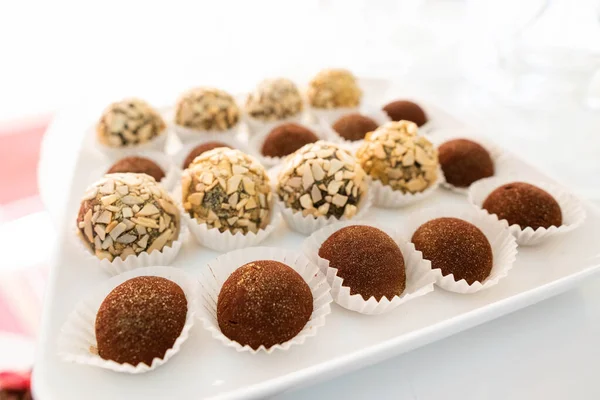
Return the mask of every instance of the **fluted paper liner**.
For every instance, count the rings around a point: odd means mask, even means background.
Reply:
[[[245,153],[248,153],[248,146],[235,136],[227,135],[224,136],[218,133],[208,133],[206,134],[200,135],[194,140],[183,144],[183,147],[172,156],[173,162],[178,169],[183,170],[183,163],[192,150],[199,145],[210,142],[220,142]]]
[[[307,257],[318,266],[322,273],[326,274],[328,283],[331,287],[331,293],[334,301],[344,308],[364,314],[381,314],[392,310],[404,303],[433,291],[438,273],[431,270],[431,264],[423,260],[421,252],[416,251],[413,244],[401,237],[397,231],[380,226],[376,224],[365,223],[343,222],[324,227],[311,235],[303,242],[303,250]],[[337,275],[338,269],[330,267],[328,259],[321,258],[318,254],[321,245],[335,232],[345,227],[354,225],[363,225],[375,227],[385,232],[398,244],[404,259],[406,274],[406,287],[401,295],[394,296],[391,300],[383,296],[378,302],[373,296],[366,301],[361,294],[350,295],[350,287],[343,285],[344,280]]]
[[[147,372],[164,364],[180,350],[182,345],[187,339],[196,317],[200,308],[198,288],[197,282],[182,270],[178,268],[159,266],[155,266],[131,271],[115,276],[99,285],[95,288],[89,297],[79,303],[70,314],[61,329],[58,340],[58,354],[64,361],[93,366],[120,372],[135,374]],[[114,288],[128,280],[140,276],[154,276],[166,278],[180,286],[184,292],[188,303],[188,308],[185,323],[180,335],[176,340],[172,348],[167,351],[162,359],[154,358],[151,366],[141,363],[135,366],[126,363],[120,364],[114,361],[101,358],[97,353],[97,343],[95,333],[95,325],[96,315],[102,303],[106,297]]]
[[[399,208],[408,206],[424,200],[433,194],[444,180],[441,168],[438,168],[438,172],[436,180],[433,184],[421,192],[413,193],[403,193],[402,191],[393,189],[388,185],[383,184],[380,180],[372,180],[371,186],[374,196],[374,205],[383,208]]]
[[[164,153],[168,134],[168,129],[165,129],[157,136],[146,142],[132,146],[122,147],[113,147],[105,145],[99,142],[95,136],[94,139],[94,145],[103,153],[109,157],[115,159],[122,158],[138,154],[141,152],[152,151]]]
[[[342,107],[327,109],[323,108],[309,107],[309,112],[315,122],[321,121],[325,121],[326,123],[333,124],[338,119],[343,116],[347,114],[360,112],[360,106],[355,107]]]
[[[473,205],[483,214],[492,220],[498,221],[515,237],[518,244],[522,246],[529,246],[539,244],[551,237],[569,232],[582,225],[586,218],[586,213],[581,203],[578,198],[560,186],[540,181],[523,180],[515,177],[488,178],[475,182],[471,187],[468,194],[469,202]],[[509,226],[507,220],[499,220],[497,214],[491,214],[482,208],[483,203],[490,193],[498,187],[511,182],[525,182],[536,186],[548,192],[558,203],[561,209],[563,223],[560,227],[552,226],[548,228],[540,227],[535,230],[530,227],[523,229],[518,225],[514,224]]]
[[[455,205],[432,208],[427,208],[409,215],[407,219],[402,223],[402,234],[410,240],[417,229],[423,224],[436,218],[451,217],[462,219],[473,224],[483,232],[491,245],[493,256],[493,265],[489,276],[482,282],[475,282],[470,285],[463,279],[457,282],[452,274],[443,276],[439,267],[432,270],[437,273],[436,285],[448,291],[465,294],[477,292],[492,287],[508,274],[515,261],[517,252],[517,244],[514,238],[502,224],[473,209]],[[431,266],[431,261],[425,261]]]
[[[246,113],[243,114],[243,118],[248,127],[249,133],[251,137],[258,136],[263,136],[269,133],[273,129],[277,126],[286,123],[295,123],[302,124],[304,113],[303,109],[296,115],[281,119],[272,121],[265,121],[258,119],[252,117]]]
[[[226,130],[221,131],[215,130],[200,130],[194,129],[179,125],[173,122],[169,123],[170,128],[175,132],[177,136],[183,143],[187,143],[193,141],[197,141],[202,138],[208,135],[223,138],[235,138],[240,130],[241,119],[236,125]]]
[[[354,155],[360,146],[364,143],[364,139],[354,141],[348,140],[339,135],[333,128],[333,124],[338,120],[335,120],[330,122],[325,119],[320,119],[319,124],[326,135],[327,140],[340,144],[345,149]],[[380,126],[391,120],[387,114],[383,110],[379,109],[370,110],[366,109],[357,111],[362,115],[363,115],[372,119]]]
[[[324,276],[317,267],[300,252],[270,247],[253,247],[224,254],[211,261],[202,271],[199,279],[201,291],[201,300],[202,310],[200,317],[205,328],[210,332],[212,336],[226,346],[241,352],[249,352],[253,354],[264,352],[269,354],[275,351],[287,350],[294,345],[299,345],[305,342],[307,338],[315,336],[319,327],[323,326],[327,315],[331,313],[331,305],[332,300],[329,287]],[[260,260],[269,260],[278,261],[287,265],[300,274],[310,288],[313,298],[313,312],[308,322],[298,335],[286,342],[272,346],[268,349],[262,346],[255,350],[248,345],[243,346],[239,343],[228,338],[220,330],[217,318],[217,304],[218,296],[224,283],[235,270],[247,263]]]

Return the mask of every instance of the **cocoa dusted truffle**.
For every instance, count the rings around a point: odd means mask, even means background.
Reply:
[[[130,147],[146,143],[155,138],[164,134],[166,126],[160,114],[146,102],[142,100],[134,98],[131,98],[110,104],[102,115],[96,127],[97,140],[103,145],[115,148]]]
[[[196,130],[205,131],[224,131],[233,128],[239,122],[239,109],[233,97],[227,93],[221,90],[213,88],[195,88],[183,94],[177,103],[175,119],[176,124],[185,127]]]
[[[313,311],[313,298],[310,288],[300,275],[290,267],[280,262],[269,260],[261,260],[245,264],[232,273],[223,285],[218,296],[217,307],[217,318],[220,329],[226,337],[243,345],[248,345],[254,349],[258,349],[261,345],[268,349],[274,345],[281,344],[294,338],[305,326],[309,320]]]
[[[403,255],[399,247],[393,239],[383,231],[369,226],[355,225],[342,228],[331,235],[321,246],[319,250],[319,257],[328,260],[330,267],[338,269],[337,275],[344,280],[343,286],[349,287],[351,295],[360,294],[366,302],[372,296],[379,302],[384,296],[390,301],[395,296],[400,296],[404,291],[406,283],[406,273]]]
[[[188,306],[185,294],[179,285],[165,278],[153,276],[140,276],[126,281],[111,291],[101,304],[96,317],[95,327],[98,355],[104,359],[114,361],[120,364],[128,363],[135,366],[142,362],[150,366],[155,358],[163,359],[166,352],[173,347],[185,324]]]
[[[246,101],[246,112],[251,117],[263,121],[275,121],[296,116],[302,112],[303,106],[303,101],[299,91],[295,84],[290,80],[283,78],[263,80],[252,93],[250,93]]]
[[[484,202],[482,207],[490,213],[497,215],[500,220],[507,220],[510,225],[518,225],[523,229],[530,227],[535,230],[541,227],[548,228],[552,226],[558,227],[562,225],[562,214],[561,209],[558,203],[550,194],[536,186],[527,183],[519,182],[513,182],[501,186],[490,193]]]
[[[438,155],[440,164],[447,182],[452,185],[458,187],[468,187],[475,181],[494,175],[494,163],[489,153],[484,147],[477,143],[467,139],[455,139],[443,143],[438,149]]]
[[[424,125],[428,120],[428,119],[423,109],[417,104],[413,102],[405,100],[399,100],[388,103],[383,109],[393,121],[397,121],[406,120],[415,123],[419,127]]]
[[[266,137],[263,143],[261,151],[264,156],[273,157],[284,157],[296,151],[304,145],[318,141],[318,137],[312,131],[305,127],[295,123],[285,123],[274,128]]]
[[[352,113],[341,117],[333,124],[332,128],[343,138],[350,141],[356,141],[364,139],[366,134],[377,129],[378,125],[373,119],[358,113]]]
[[[182,178],[182,198],[184,210],[200,224],[205,223],[209,229],[216,228],[222,232],[229,231],[233,234],[240,232],[244,234],[251,232],[255,233],[260,229],[264,229],[270,221],[272,196],[268,177],[264,168],[253,158],[238,150],[225,148],[216,148],[197,157],[183,173]]]
[[[165,177],[165,173],[161,167],[156,163],[148,158],[137,156],[130,156],[122,159],[113,164],[106,173],[108,174],[115,173],[144,173],[153,177],[158,183]]]
[[[392,189],[406,193],[416,193],[424,191],[435,183],[438,178],[438,156],[435,147],[425,137],[417,135],[417,127],[414,123],[406,121],[388,122],[366,136],[365,140],[357,152],[357,157],[363,168],[373,179],[378,180],[384,185],[389,185]]]
[[[215,141],[210,141],[212,142],[207,142],[199,145],[193,148],[187,156],[184,161],[182,168],[184,169],[188,168],[195,158],[204,153],[213,149],[221,147],[227,148],[231,148],[230,146],[221,142]]]
[[[422,251],[424,259],[431,261],[432,268],[439,268],[444,276],[452,274],[457,282],[463,279],[470,285],[477,281],[481,283],[489,276],[493,265],[493,257],[491,245],[486,237],[478,227],[466,221],[456,218],[438,218],[422,224],[412,236],[412,241],[418,251]]]
[[[166,246],[170,246],[178,238],[180,230],[180,221],[179,210],[167,192],[149,174],[119,173],[109,174],[89,187],[82,200],[77,219],[77,225],[81,240],[99,259],[107,259],[111,261],[116,257],[124,258],[144,252],[151,253],[156,250],[160,251]]]
[[[307,95],[310,105],[315,108],[329,109],[357,107],[360,103],[362,92],[354,76],[350,71],[343,69],[326,69],[321,71],[310,81]]]
[[[338,219],[342,217],[350,218],[357,214],[359,201],[366,195],[367,185],[365,173],[354,157],[349,153],[336,145],[328,142],[320,141],[304,146],[292,155],[287,158],[278,178],[277,194],[284,205],[294,210],[301,211],[304,216],[333,216]]]

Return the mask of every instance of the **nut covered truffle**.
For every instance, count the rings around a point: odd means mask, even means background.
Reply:
[[[217,148],[204,153],[195,159],[182,176],[182,196],[184,210],[200,224],[206,223],[209,229],[216,228],[222,232],[229,231],[233,234],[240,232],[244,234],[257,231],[266,227],[270,221],[272,197],[269,184],[269,179],[264,168],[253,158],[238,150],[225,148]]]
[[[144,101],[136,98],[132,98],[113,103],[105,110],[96,127],[97,140],[103,145],[115,148],[130,147],[146,143],[164,133],[166,126],[162,118],[154,108]]]
[[[262,80],[256,88],[247,98],[245,107],[248,115],[253,118],[264,121],[275,121],[296,116],[303,110],[303,102],[299,90],[293,82],[284,78]]]
[[[160,251],[166,246],[170,246],[178,238],[180,230],[179,210],[167,192],[150,176],[144,174],[121,173],[106,175],[88,189],[81,203],[77,220],[77,224],[81,238],[84,242],[99,259],[107,259],[111,261],[116,257],[124,258],[144,252],[151,253],[156,250]]]
[[[215,141],[210,141],[212,142],[207,142],[194,147],[186,157],[182,166],[184,169],[188,168],[195,158],[202,154],[206,152],[220,147],[231,148],[230,146],[221,142]]]
[[[426,138],[417,135],[417,127],[414,123],[406,121],[388,122],[373,132],[368,134],[363,143],[357,152],[357,158],[368,175],[395,190],[405,193],[416,193],[421,192],[434,184],[438,178],[438,156],[435,147]]]
[[[358,113],[353,113],[342,116],[332,125],[333,130],[343,138],[350,141],[356,141],[364,139],[367,133],[371,132],[377,129],[378,125],[373,119]]]
[[[420,127],[424,125],[428,120],[428,119],[423,109],[417,104],[413,102],[405,100],[399,100],[388,103],[383,109],[388,115],[392,121],[398,121],[405,120],[410,121],[416,124]]]
[[[315,217],[323,216],[327,217],[332,216],[338,219],[342,217],[350,218],[357,214],[359,204],[367,190],[367,183],[365,173],[354,157],[346,151],[331,143],[319,141],[313,144],[306,145],[288,157],[279,176],[277,191],[279,197],[286,207],[299,211],[305,216],[311,215]]]
[[[144,173],[153,177],[158,183],[165,177],[165,173],[161,167],[149,158],[137,156],[130,156],[122,159],[113,164],[106,173],[108,174],[117,173]]]
[[[403,255],[397,243],[386,233],[374,227],[358,225],[343,228],[333,233],[321,246],[319,250],[319,257],[329,260],[329,266],[338,270],[336,274],[344,280],[343,286],[349,287],[351,295],[360,294],[365,301],[372,297],[379,301],[384,297],[391,301],[394,296],[400,296],[404,291],[406,284],[406,273]]]
[[[357,107],[360,103],[362,92],[358,85],[356,79],[350,71],[343,69],[325,69],[318,73],[310,82],[307,94],[310,105],[315,108],[329,109],[347,107]]]
[[[489,153],[484,147],[477,143],[467,139],[456,139],[445,142],[438,148],[439,160],[446,182],[457,187],[468,187],[475,181],[494,175],[494,163]]]
[[[313,143],[319,140],[315,133],[303,126],[295,123],[286,123],[278,126],[271,130],[264,140],[261,151],[264,156],[273,157],[284,157],[296,151],[306,144]]]
[[[248,345],[256,350],[262,345],[267,349],[277,344],[281,344],[294,338],[304,327],[310,319],[313,311],[313,298],[310,288],[300,275],[290,267],[280,262],[268,260],[261,260],[245,264],[232,273],[223,285],[218,296],[217,307],[217,320],[222,333],[230,339],[244,345]]]
[[[562,214],[560,206],[557,202],[550,194],[538,187],[524,182],[514,182],[501,186],[490,193],[484,202],[482,207],[490,213],[497,215],[499,220],[507,220],[509,226],[514,224],[518,225],[523,229],[530,227],[535,230],[541,227],[546,228],[553,226],[558,227],[562,225]]]
[[[176,107],[175,123],[181,126],[196,130],[207,131],[224,131],[232,128],[237,125],[239,118],[239,109],[233,97],[227,93],[221,90],[213,88],[195,88],[183,94],[179,100]]]
[[[453,274],[456,282],[463,279],[470,285],[477,281],[482,283],[490,274],[493,264],[492,248],[487,238],[479,228],[469,222],[456,218],[438,218],[422,224],[411,237],[416,249],[423,253],[423,258],[430,261],[434,269],[439,268],[444,276]]]
[[[96,317],[95,327],[98,355],[104,359],[114,361],[120,364],[128,363],[134,366],[143,363],[150,366],[155,358],[163,359],[167,350],[171,349],[180,335],[185,324],[188,306],[186,297],[180,286],[165,278],[153,276],[140,276],[128,280],[121,284],[111,291],[101,304]]]

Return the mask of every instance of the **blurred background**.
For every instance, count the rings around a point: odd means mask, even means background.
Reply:
[[[479,132],[518,154],[588,199],[600,200],[600,0],[396,0],[210,1],[168,2],[124,1],[81,2],[56,0],[0,2],[0,242],[4,251],[0,267],[0,369],[27,369],[32,357],[46,273],[46,264],[54,243],[43,243],[34,253],[29,249],[30,237],[51,236],[55,223],[38,191],[38,160],[60,166],[62,154],[43,145],[48,126],[55,117],[67,118],[79,103],[104,98],[106,103],[133,94],[159,105],[171,105],[178,94],[191,86],[209,84],[237,93],[248,90],[263,77],[286,76],[303,83],[324,67],[345,67],[362,77],[395,80],[405,89],[398,97],[413,96],[430,101],[472,125]],[[79,140],[76,132],[54,132],[52,140]],[[64,184],[58,174],[50,178],[52,184]]]

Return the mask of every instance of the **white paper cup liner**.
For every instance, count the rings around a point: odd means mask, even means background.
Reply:
[[[333,124],[338,120],[334,120],[330,122],[325,119],[320,119],[319,122],[321,129],[326,135],[326,139],[339,144],[354,155],[360,146],[364,143],[364,139],[354,141],[348,140],[342,137],[333,129]],[[377,109],[366,109],[359,111],[359,113],[372,119],[380,126],[387,122],[391,121],[387,114],[383,110]]]
[[[416,251],[413,244],[401,237],[397,231],[380,226],[376,224],[348,222],[342,222],[327,226],[315,232],[303,242],[303,250],[307,257],[318,266],[322,273],[326,275],[328,284],[332,287],[331,292],[334,301],[344,308],[364,314],[380,314],[391,311],[400,305],[415,298],[422,296],[434,290],[434,285],[440,272],[431,270],[431,263],[423,260],[421,252]],[[403,255],[406,271],[406,286],[404,292],[399,296],[395,296],[390,300],[384,297],[379,301],[372,297],[365,301],[362,295],[358,294],[351,295],[349,287],[343,285],[343,279],[337,275],[338,269],[330,267],[328,260],[318,256],[321,245],[335,232],[345,227],[354,225],[362,225],[373,226],[386,232],[398,245]]]
[[[127,272],[113,277],[96,287],[89,297],[79,303],[63,325],[58,340],[58,354],[64,361],[103,368],[118,372],[122,372],[135,374],[147,372],[164,364],[179,351],[182,345],[187,339],[200,308],[198,285],[196,281],[182,270],[178,268],[161,266],[154,266]],[[136,366],[129,364],[120,364],[111,360],[105,360],[91,350],[96,349],[97,345],[95,333],[95,319],[100,306],[106,297],[114,288],[128,280],[140,276],[156,276],[166,278],[179,285],[185,293],[188,304],[188,308],[185,323],[180,335],[176,340],[172,348],[167,351],[163,359],[155,358],[151,366],[141,363]]]
[[[538,244],[553,236],[563,234],[571,231],[582,225],[586,218],[586,213],[581,203],[578,198],[560,186],[544,182],[535,181],[506,177],[495,177],[480,180],[471,185],[468,195],[469,202],[477,208],[479,212],[483,214],[493,221],[498,221],[515,237],[518,244],[524,246],[529,246]],[[536,186],[548,192],[558,203],[561,209],[563,223],[560,227],[553,226],[546,228],[540,227],[534,230],[530,227],[523,229],[518,225],[514,224],[508,227],[508,221],[504,220],[498,220],[497,214],[491,214],[482,208],[484,201],[492,191],[501,186],[511,182],[525,182]]]
[[[388,185],[384,185],[380,180],[371,180],[371,186],[374,196],[374,206],[382,208],[399,208],[408,206],[424,200],[433,194],[444,181],[441,169],[439,169],[436,181],[429,187],[422,192],[414,193],[404,193],[399,190],[394,190]]]
[[[216,228],[209,229],[205,223],[200,224],[186,212],[183,213],[183,219],[189,228],[196,240],[203,246],[217,251],[224,252],[258,245],[266,239],[281,223],[281,215],[274,204],[271,209],[272,211],[269,224],[263,229],[259,229],[256,233],[252,232],[245,234],[238,232],[234,235],[229,231],[221,232]]]
[[[244,113],[243,117],[244,121],[248,127],[250,136],[265,135],[269,133],[273,129],[277,126],[286,123],[294,123],[303,124],[304,111],[300,111],[299,113],[293,116],[273,121],[265,121],[254,118],[245,113]]]
[[[360,112],[360,107],[344,107],[329,109],[317,108],[313,107],[309,107],[309,112],[315,122],[322,121],[332,124],[338,119],[342,116],[347,114]]]
[[[117,159],[147,151],[152,151],[164,153],[168,134],[168,129],[164,129],[159,135],[147,142],[133,146],[121,147],[112,147],[99,143],[95,136],[93,142],[97,149],[112,159]]]
[[[73,227],[73,240],[75,240],[82,253],[86,259],[86,264],[92,265],[102,269],[107,273],[112,276],[146,267],[160,265],[170,265],[177,256],[188,236],[188,230],[183,221],[181,221],[181,226],[178,239],[172,242],[171,246],[166,246],[160,251],[156,250],[151,253],[145,251],[135,255],[130,255],[123,260],[119,257],[115,257],[112,262],[107,259],[99,259],[86,245],[80,236],[81,234],[77,227]]]
[[[264,247],[253,247],[224,254],[209,262],[207,267],[203,269],[199,278],[201,290],[201,303],[203,307],[200,317],[204,326],[212,335],[216,339],[226,346],[233,348],[240,352],[246,351],[255,354],[259,352],[271,353],[280,350],[287,350],[294,345],[299,345],[305,342],[307,338],[316,335],[318,328],[324,325],[326,316],[331,313],[331,305],[332,300],[329,287],[323,274],[319,271],[318,267],[307,259],[302,253],[278,248]],[[243,346],[239,343],[228,338],[221,332],[217,319],[217,299],[223,284],[234,271],[243,265],[257,260],[271,260],[281,262],[289,266],[299,273],[311,289],[313,300],[313,312],[309,320],[301,332],[291,340],[273,346],[268,349],[262,346],[255,350],[248,345]]]
[[[172,123],[170,123],[170,127],[176,134],[182,143],[187,143],[193,141],[197,141],[202,138],[206,135],[217,136],[215,137],[226,138],[224,137],[235,138],[239,131],[241,123],[239,122],[235,126],[229,129],[221,131],[213,130],[199,130],[193,129]]]
[[[302,212],[285,206],[283,202],[277,198],[276,203],[281,212],[283,218],[291,229],[302,234],[309,235],[325,226],[333,224],[337,222],[350,220],[355,221],[362,219],[370,209],[373,202],[373,190],[371,190],[372,182],[369,182],[369,186],[366,193],[361,199],[357,206],[358,210],[356,214],[350,218],[343,217],[338,219],[333,216],[326,217],[324,216],[315,217],[311,215],[303,217]]]
[[[218,133],[207,133],[196,138],[196,140],[184,143],[181,149],[172,156],[172,161],[178,169],[183,170],[183,163],[192,150],[199,145],[210,142],[220,142],[229,146],[232,148],[237,149],[245,153],[249,152],[248,146],[236,137],[228,135],[224,136]]]
[[[452,274],[443,276],[440,269],[434,267],[433,271],[438,271],[436,285],[448,291],[465,294],[477,292],[492,287],[505,277],[513,266],[517,253],[517,242],[504,225],[473,209],[456,206],[445,206],[436,208],[427,208],[411,214],[402,226],[402,234],[410,240],[417,229],[423,224],[436,218],[451,217],[462,219],[473,224],[482,231],[490,243],[493,254],[493,265],[489,276],[482,282],[475,282],[470,285],[463,279],[457,282]],[[425,260],[430,265],[431,261]]]

